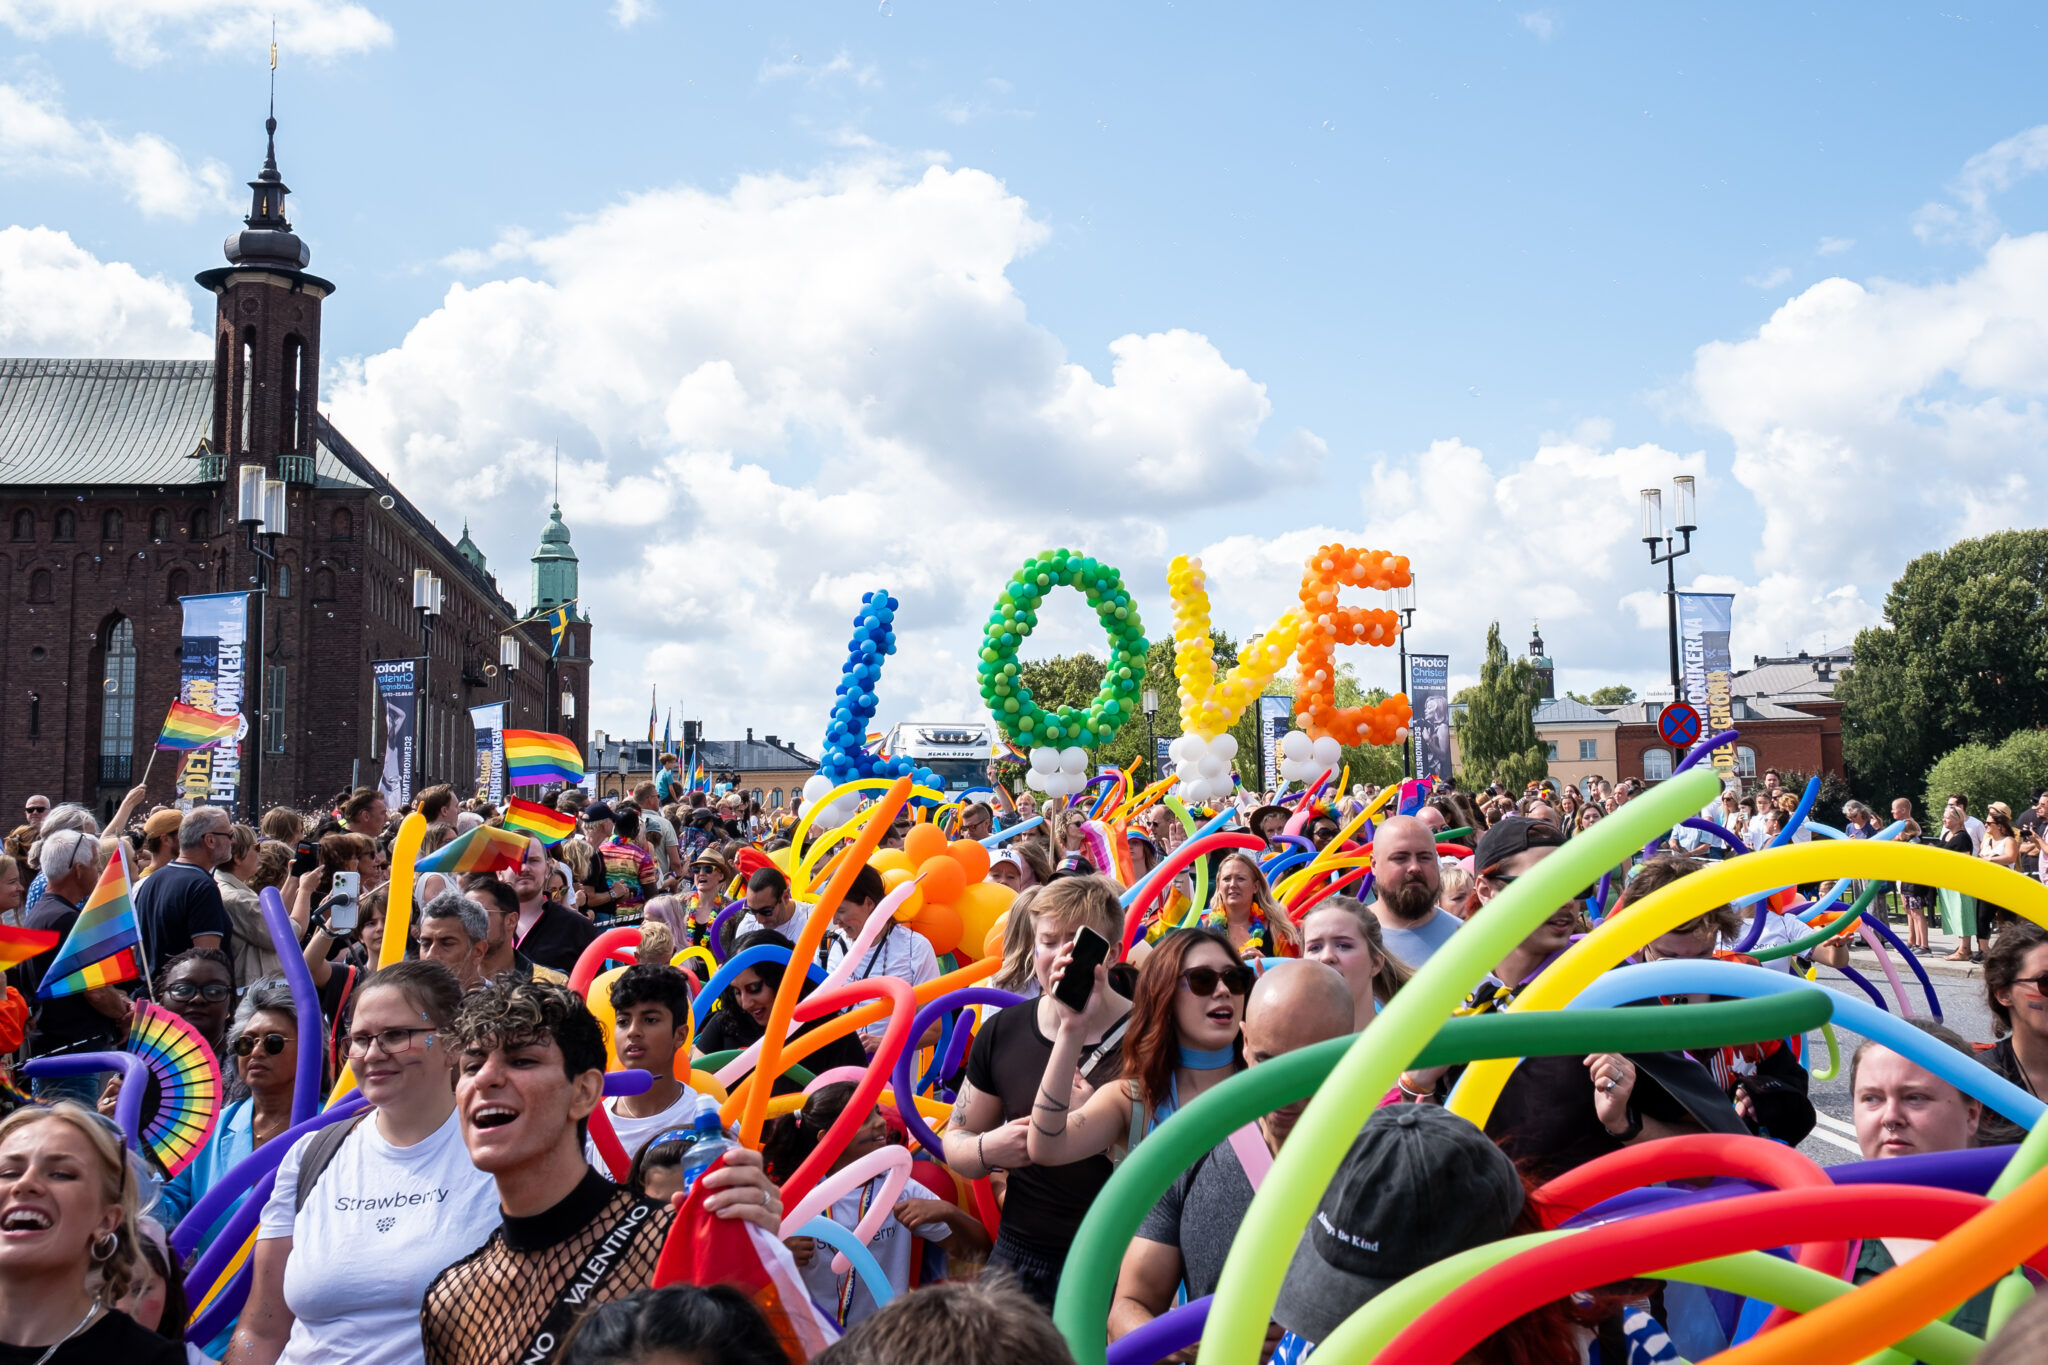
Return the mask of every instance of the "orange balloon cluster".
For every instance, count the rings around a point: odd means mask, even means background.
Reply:
[[[973,840],[948,841],[936,824],[924,823],[910,827],[902,849],[880,849],[868,859],[890,891],[913,879],[918,884],[896,912],[897,919],[928,939],[937,955],[957,952],[963,965],[986,955],[984,949],[992,926],[1007,909],[1015,894],[1003,885],[986,881],[991,862],[988,848]]]
[[[1397,743],[1405,740],[1413,712],[1404,694],[1374,705],[1340,708],[1335,703],[1335,648],[1340,645],[1393,646],[1401,630],[1397,614],[1389,610],[1341,606],[1338,593],[1345,586],[1391,590],[1411,583],[1408,557],[1332,544],[1321,547],[1306,560],[1299,595],[1305,620],[1297,648],[1296,714],[1310,737],[1332,736],[1344,745]]]

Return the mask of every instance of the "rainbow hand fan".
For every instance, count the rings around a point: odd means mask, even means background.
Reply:
[[[222,1105],[223,1085],[219,1063],[207,1043],[188,1021],[151,1002],[138,1002],[132,1017],[127,1049],[146,1063],[159,1084],[161,1095],[157,1109],[140,1135],[143,1148],[161,1165],[167,1177],[175,1177],[192,1162],[215,1128]]]

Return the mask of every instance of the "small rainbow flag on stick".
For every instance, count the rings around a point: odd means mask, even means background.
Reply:
[[[585,770],[581,755],[573,741],[561,735],[531,730],[505,729],[503,735],[509,785],[514,787],[544,784],[556,780],[572,783],[580,782]]]
[[[481,824],[415,864],[416,872],[434,872],[452,876],[494,872],[519,866],[525,857],[527,836],[508,830]]]
[[[511,797],[504,819],[504,829],[539,838],[544,845],[553,845],[575,831],[575,818],[568,814],[522,798]]]
[[[37,996],[48,999],[125,982],[146,975],[135,950],[140,940],[130,892],[125,847],[117,844],[108,864],[39,986]]]
[[[233,740],[240,725],[239,714],[221,715],[199,709],[184,702],[173,701],[155,746],[157,750],[195,751]]]
[[[63,936],[52,931],[0,924],[0,970],[11,968],[57,946]]]

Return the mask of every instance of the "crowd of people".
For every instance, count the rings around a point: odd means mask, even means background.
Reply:
[[[811,963],[790,960],[814,910],[785,869],[797,818],[687,788],[671,764],[615,802],[572,787],[546,794],[576,832],[497,873],[422,873],[394,918],[390,863],[403,817],[424,819],[423,858],[502,813],[440,785],[398,809],[363,788],[314,813],[272,808],[249,826],[217,806],[146,810],[139,786],[103,826],[86,808],[32,798],[0,857],[0,922],[66,933],[118,848],[129,859],[145,979],[39,1000],[52,949],[10,971],[0,1044],[27,1059],[120,1049],[139,998],[182,1016],[220,1059],[229,1094],[206,1145],[171,1179],[121,1145],[118,1075],[35,1076],[0,1123],[0,1361],[455,1362],[781,1362],[793,1343],[753,1297],[722,1285],[650,1287],[682,1211],[762,1233],[785,1256],[826,1336],[825,1364],[1069,1359],[1049,1316],[1081,1222],[1123,1158],[1209,1089],[1285,1054],[1362,1032],[1480,908],[1643,791],[1635,781],[1464,793],[1448,782],[1370,828],[1371,878],[1292,916],[1268,879],[1272,855],[1331,847],[1379,793],[1369,787],[1303,801],[1247,793],[1229,823],[1266,841],[1182,870],[1129,954],[1089,952],[1125,934],[1124,893],[1081,806],[996,787],[943,813],[952,838],[993,841],[988,879],[1014,892],[989,985],[1018,999],[964,1015],[973,1041],[950,1055],[939,1022],[920,1039],[944,1104],[942,1161],[894,1191],[881,1173],[834,1199],[820,1216],[846,1230],[869,1224],[879,1286],[813,1235],[784,1237],[782,1189],[833,1131],[852,1130],[830,1173],[908,1139],[900,1116],[848,1082],[882,1047],[882,1023],[834,1038],[773,1086],[785,1098],[756,1150],[725,1141],[727,1117],[692,1075],[762,1041],[787,973],[805,998],[825,973],[927,985],[955,965],[895,919],[863,945],[861,930],[889,890],[873,866],[856,870]],[[1480,1128],[1444,1108],[1459,1068],[1409,1069],[1359,1133],[1290,1263],[1268,1337],[1272,1360],[1299,1362],[1374,1294],[1448,1255],[1553,1225],[1543,1184],[1620,1149],[1687,1133],[1748,1134],[1797,1145],[1818,1121],[1797,1039],[1712,1049],[1527,1058]],[[1191,1163],[1143,1220],[1118,1269],[1106,1336],[1120,1339],[1217,1287],[1235,1233],[1306,1101],[1270,1112]],[[1544,1306],[1500,1328],[1470,1358],[1485,1362],[1698,1359],[1755,1330],[1740,1306],[1678,1282],[1631,1282]],[[1985,1051],[1937,1024],[1914,1024],[2033,1095],[2048,1079],[2048,932],[1998,907],[1907,883],[1886,888],[1919,951],[1935,916],[1977,962],[1997,1034]],[[1846,1061],[1858,1148],[1870,1160],[2021,1141],[2020,1126],[1898,1052],[1866,1041]],[[1471,992],[1464,1014],[1504,1010],[1593,923],[1732,854],[1725,841],[1684,826],[1553,912]],[[1931,832],[1902,797],[1885,823],[1859,801],[1841,810],[1847,837],[1924,840],[2047,880],[2048,792],[2022,815],[1952,799]],[[184,1256],[209,1251],[247,1200],[258,1201],[246,1301],[200,1341]],[[1642,959],[1742,958],[1736,945],[1790,940],[1765,904],[1718,907],[1654,939]],[[1752,792],[1735,782],[1701,815],[1746,849],[1803,836],[1799,797],[1768,771]],[[354,1081],[362,1112],[307,1134],[294,1129],[295,1097],[308,1074]],[[1153,804],[1123,830],[1133,878],[1157,868],[1189,835],[1174,812]],[[640,929],[633,963],[582,997],[567,984],[589,945],[618,925]],[[225,1203],[208,1193],[265,1148],[279,1153],[274,1183]],[[1916,1255],[1922,1244],[1871,1238],[1856,1253],[1858,1283]],[[275,889],[299,942],[274,943],[260,898]],[[618,1180],[591,1128],[598,1108],[630,1163]],[[2031,1309],[1983,1359],[2048,1332]],[[292,991],[281,952],[304,963],[319,1008]],[[1953,1319],[1979,1335],[1989,1322],[1989,1290]],[[645,1090],[606,1095],[606,1074],[644,1070]],[[880,841],[899,848],[921,815],[905,807]],[[705,963],[746,957],[711,996]]]

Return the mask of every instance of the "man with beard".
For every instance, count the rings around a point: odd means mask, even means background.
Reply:
[[[1412,816],[1394,816],[1381,825],[1373,840],[1374,885],[1377,896],[1371,907],[1380,922],[1386,949],[1411,969],[1419,969],[1463,923],[1438,906],[1442,880],[1433,833],[1423,822]]]
[[[511,883],[520,904],[513,946],[530,960],[564,974],[572,971],[584,948],[602,932],[585,917],[544,897],[548,867],[545,849],[538,839],[530,839],[521,866],[498,875]]]
[[[1212,1293],[1256,1186],[1308,1102],[1304,1100],[1270,1113],[1214,1147],[1176,1180],[1144,1221],[1123,1257],[1109,1319],[1112,1340],[1128,1334],[1172,1308],[1178,1286],[1185,1282],[1190,1300]],[[1286,1053],[1352,1033],[1355,1013],[1349,989],[1337,971],[1320,962],[1289,959],[1261,975],[1247,1001],[1244,1025],[1245,1060],[1254,1067]]]
[[[455,1109],[472,1163],[495,1179],[504,1220],[483,1247],[441,1272],[427,1289],[421,1316],[424,1355],[430,1365],[503,1365],[556,1360],[565,1337],[583,1311],[648,1286],[676,1208],[611,1183],[588,1166],[583,1143],[584,1122],[601,1098],[606,1054],[600,1026],[578,997],[563,986],[502,977],[469,994],[449,1031],[459,1061]],[[708,1192],[703,1207],[717,1217],[742,1219],[775,1234],[782,1205],[757,1152],[735,1147],[700,1182]]]
[[[488,930],[481,966],[481,978],[487,981],[510,971],[521,979],[538,979],[566,984],[566,974],[535,963],[515,947],[521,908],[516,888],[492,874],[476,874],[464,880],[463,892],[482,908],[487,918]]]

